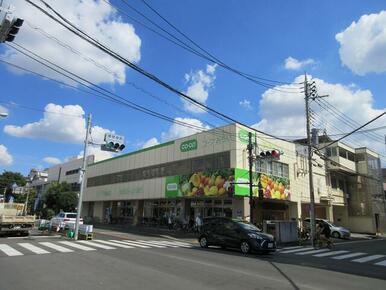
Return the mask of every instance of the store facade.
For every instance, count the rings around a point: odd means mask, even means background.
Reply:
[[[92,164],[88,166],[86,176],[87,182],[84,198],[82,215],[102,222],[139,223],[145,220],[160,220],[170,215],[176,218],[187,220],[197,217],[222,216],[249,219],[250,215],[249,194],[249,180],[247,150],[248,138],[248,129],[238,124],[232,124],[227,126],[210,130]],[[304,147],[291,142],[276,139],[261,133],[253,133],[253,138],[257,152],[267,150],[278,149],[281,153],[280,159],[276,160],[259,159],[254,164],[253,187],[254,204],[253,215],[255,223],[261,223],[265,220],[295,220],[301,217],[302,203],[309,202],[308,177],[299,173],[305,163]],[[324,169],[320,169],[317,173],[323,177]],[[259,187],[264,196],[259,197]],[[321,200],[316,195],[316,203]],[[320,185],[319,191],[325,189]]]

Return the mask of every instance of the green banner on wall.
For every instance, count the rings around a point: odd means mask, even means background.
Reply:
[[[253,196],[258,196],[258,184],[260,181],[263,192],[264,198],[273,199],[290,200],[291,196],[290,189],[290,180],[286,178],[260,173],[253,173],[252,180],[254,186],[253,189]],[[249,170],[241,169],[235,168],[235,196],[249,196]]]
[[[168,198],[178,197],[179,195],[179,188],[180,176],[168,176],[167,178],[166,176],[165,187],[165,196]]]

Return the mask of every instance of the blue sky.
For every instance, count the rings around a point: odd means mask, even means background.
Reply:
[[[361,124],[370,119],[386,107],[385,89],[386,13],[384,1],[226,1],[147,1],[150,5],[195,41],[229,65],[245,72],[269,79],[292,82],[306,71],[316,80],[321,93],[328,92],[331,104]],[[93,125],[98,126],[95,137],[98,141],[106,130],[112,130],[126,137],[126,152],[139,149],[148,141],[153,144],[194,132],[91,96],[30,74],[26,74],[1,64],[0,68],[1,84],[0,105],[10,113],[6,119],[0,119],[0,170],[20,171],[25,174],[33,167],[46,168],[56,161],[79,155],[82,150],[81,135],[84,130],[84,118],[68,116],[82,111],[93,114]],[[287,94],[269,90],[221,68],[188,52],[161,38],[101,1],[84,1],[81,7],[78,0],[65,1],[48,1],[65,16],[71,19],[79,18],[79,26],[106,42],[112,48],[168,83],[212,107],[243,122],[273,134],[295,136],[304,135],[304,107],[301,94]],[[190,118],[185,121],[202,126],[225,124],[209,114],[189,111],[179,97],[128,68],[115,62],[68,33],[22,0],[16,0],[14,14],[27,20],[17,37],[15,42],[67,68],[132,101],[174,118]],[[114,81],[105,71],[35,31],[30,27],[40,27],[61,41],[70,43],[83,55],[100,62],[120,76]],[[0,44],[0,54],[2,59],[53,77],[58,76],[27,60],[5,44]],[[133,0],[131,5],[170,31],[175,33],[139,0]],[[316,125],[325,126],[329,134],[350,130],[330,117]],[[352,138],[353,146],[373,145],[373,149],[385,154],[384,144],[371,142],[365,138]],[[120,1],[110,1],[137,19],[142,19]],[[134,88],[130,83],[147,90],[156,97],[173,105],[169,106]],[[57,112],[44,114],[45,107],[51,103],[51,108]],[[342,39],[338,41],[336,35],[343,31]],[[96,28],[100,23],[105,28],[101,31]],[[329,123],[338,124],[335,130]],[[386,131],[376,132],[382,136]]]

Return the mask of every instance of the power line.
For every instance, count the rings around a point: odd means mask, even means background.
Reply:
[[[55,42],[64,48],[77,55],[81,57],[85,60],[93,64],[102,69],[106,72],[113,75],[114,79],[116,76],[116,74],[108,69],[92,58],[84,55],[83,54],[66,43],[60,40],[54,36],[50,34],[40,27],[34,26],[27,22],[28,25],[33,29],[49,39]],[[130,85],[137,90],[153,98],[154,99],[167,105],[178,111],[188,115],[191,117],[195,117],[194,115],[181,109],[180,107],[176,106],[157,96],[133,82],[126,79],[125,83]],[[206,121],[205,121],[208,125],[212,127],[216,127],[216,126]]]
[[[374,118],[364,124],[352,131],[339,138],[320,148],[318,149],[321,150],[332,145],[332,144],[336,143],[345,138],[351,135],[356,132],[365,127],[369,124],[375,121],[385,115],[386,115],[386,111],[384,111],[384,112],[380,114]]]
[[[193,39],[183,32],[162,15],[146,1],[145,0],[141,0],[148,8],[165,22],[170,26],[177,32],[194,45],[199,49],[208,55],[213,59],[216,60],[217,65],[221,65],[224,67],[240,74],[264,81],[275,83],[284,84],[290,84],[287,82],[285,82],[263,78],[249,74],[244,73],[231,67],[227,65],[222,61],[207,50],[205,49],[196,42]],[[127,3],[127,1],[125,0],[121,0],[122,2]]]
[[[146,71],[110,49],[101,43],[84,32],[69,21],[65,18],[48,4],[41,0],[40,0],[45,6],[51,10],[63,21],[69,25],[69,27],[46,11],[39,6],[29,0],[24,0],[58,23],[73,33],[91,44],[96,47],[102,50],[111,56],[152,80],[156,82],[167,89],[180,96],[192,102],[200,108],[205,110],[209,113],[225,121],[230,121],[234,123],[237,123],[250,129],[256,132],[261,132],[247,125],[240,122],[239,121],[201,103],[176,89],[170,85],[161,80],[154,75]],[[267,134],[268,135],[274,137],[273,135]]]
[[[211,62],[216,64],[241,76],[257,84],[269,89],[286,93],[297,93],[299,92],[286,91],[276,88],[276,85],[274,85],[257,80],[258,77],[243,73],[232,68],[220,61],[212,55],[208,56],[208,55],[196,50],[196,49],[169,32],[160,26],[148,17],[127,2],[122,0],[125,5],[135,12],[140,15],[156,27],[177,41],[172,41],[173,43],[194,54]],[[119,11],[131,19],[134,20],[133,18],[118,7],[115,6],[106,0],[102,0]],[[300,90],[300,88],[294,88],[288,87],[284,89],[295,90]],[[149,27],[140,22],[136,20],[135,21],[149,29]],[[270,80],[270,81],[280,83],[287,84],[291,84],[289,83],[274,81]],[[165,38],[170,41],[169,37],[163,37]],[[154,32],[151,28],[150,30]],[[158,32],[155,33],[159,34]]]
[[[89,89],[98,93],[98,95],[94,95],[103,99],[127,106],[133,109],[153,116],[167,121],[173,123],[177,123],[177,124],[201,131],[206,130],[206,128],[201,127],[190,124],[184,122],[178,121],[172,118],[141,106],[134,103],[101,87],[63,68],[58,66],[46,59],[21,46],[16,43],[13,43],[22,49],[26,50],[30,55],[12,45],[8,44],[10,46],[14,49],[26,56],[58,73]],[[43,62],[51,64],[52,66],[50,66]],[[38,58],[42,59],[44,61],[40,61]],[[51,67],[53,66],[57,67],[58,69]],[[67,73],[64,73],[59,70],[61,70]],[[34,55],[35,57],[31,56],[30,54]],[[83,81],[79,81],[79,79]],[[96,87],[97,89],[93,88]]]
[[[158,83],[173,92],[195,103],[197,106],[202,108],[213,114],[217,117],[224,120],[229,120],[235,123],[238,123],[254,131],[261,133],[263,133],[242,123],[224,114],[206,106],[188,96],[162,81],[155,76],[142,69],[116,53],[105,46],[81,30],[75,26],[70,22],[54,10],[47,4],[41,0],[42,4],[43,3],[50,9],[60,18],[76,30],[76,32],[68,26],[63,23],[44,10],[40,7],[28,0],[25,0],[29,3],[37,8],[45,14],[64,27],[80,37],[91,44],[107,53],[118,60],[124,63],[138,72],[144,75]]]
[[[343,123],[351,128],[355,128],[360,125],[360,123],[351,118],[347,115],[342,112],[332,105],[326,100],[320,99],[321,100],[316,99],[316,103],[322,108],[328,111],[334,116],[338,119],[342,121]],[[374,140],[383,140],[383,137],[377,134],[368,134],[366,135]]]

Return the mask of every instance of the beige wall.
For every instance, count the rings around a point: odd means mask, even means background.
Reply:
[[[373,218],[369,216],[359,217],[354,216],[350,216],[348,222],[349,220],[348,225],[349,229],[353,232],[364,233],[370,233],[375,234],[375,226]]]

